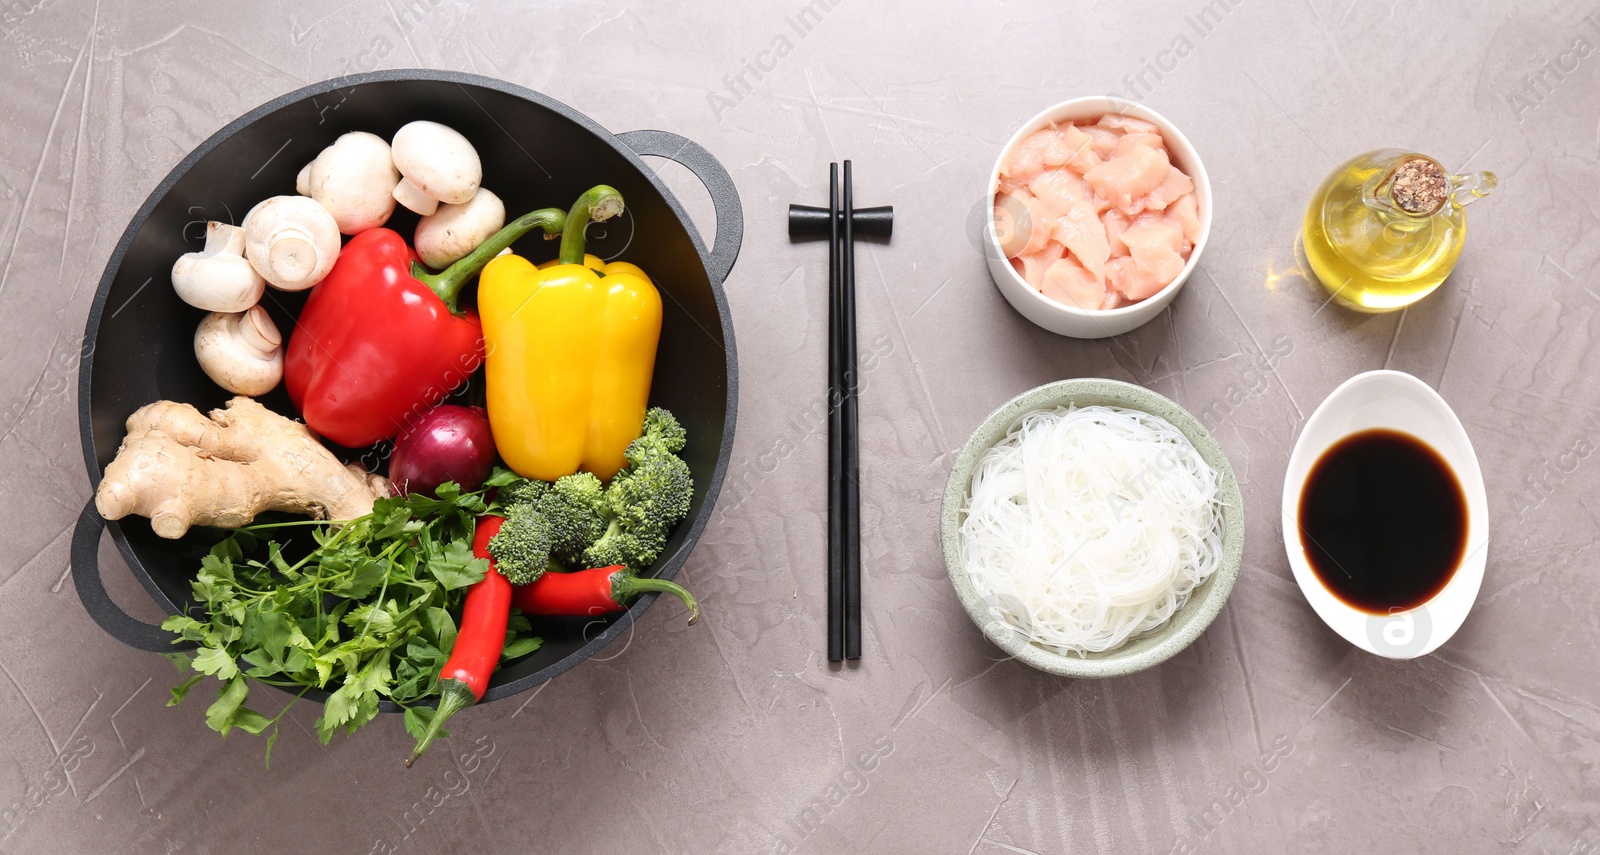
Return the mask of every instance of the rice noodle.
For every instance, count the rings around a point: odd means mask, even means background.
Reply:
[[[1003,440],[983,454],[975,468],[961,531],[963,562],[975,588],[998,620],[1032,642],[1054,651],[1080,655],[1111,650],[1162,625],[1186,602],[1191,591],[1218,569],[1222,554],[1222,517],[1217,474],[1182,433],[1165,420],[1143,412],[1115,407],[1094,406],[1036,411],[1023,416]]]

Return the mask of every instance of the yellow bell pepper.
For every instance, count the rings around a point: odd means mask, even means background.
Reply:
[[[480,274],[478,301],[486,346],[487,410],[497,450],[510,468],[525,477],[549,481],[582,469],[608,480],[625,465],[624,450],[640,433],[647,406],[662,318],[662,302],[654,285],[639,267],[623,262],[607,263],[583,252],[584,226],[622,212],[622,200],[616,190],[603,185],[586,192],[568,214],[559,259],[537,267],[521,256],[505,255],[492,260]]]

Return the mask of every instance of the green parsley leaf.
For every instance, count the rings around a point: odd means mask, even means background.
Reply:
[[[247,708],[240,708],[235,714],[232,724],[236,728],[252,734],[261,734],[272,722],[260,713]]]
[[[507,468],[499,466],[495,466],[484,483],[486,487],[505,487],[522,480],[521,476]]]
[[[207,725],[225,737],[232,729],[249,691],[248,684],[243,676],[236,676],[226,682],[219,692],[217,700],[206,711]]]
[[[207,675],[202,674],[194,674],[175,687],[170,690],[171,697],[167,705],[169,707],[177,706],[186,698],[190,690]]]
[[[483,579],[488,569],[488,559],[474,558],[470,544],[462,540],[443,542],[434,542],[429,546],[427,554],[427,569],[446,590],[455,590],[467,587]]]
[[[291,633],[291,623],[287,615],[276,611],[248,610],[241,639],[244,644],[261,648],[270,657],[270,661],[282,661]]]
[[[406,730],[412,735],[414,739],[421,740],[425,734],[435,715],[436,709],[432,707],[420,706],[406,708],[403,718]],[[450,735],[447,730],[442,729],[437,738],[441,739],[446,738]]]
[[[457,625],[447,609],[437,606],[429,608],[424,612],[427,638],[432,642],[434,647],[440,650],[447,650],[452,649],[457,632]]]
[[[213,646],[204,646],[198,649],[193,661],[193,667],[204,674],[215,676],[222,680],[231,680],[239,673],[234,660],[225,649]]]
[[[267,736],[263,758],[264,766],[270,770],[270,760],[272,751],[280,732],[279,728],[275,723],[272,732]]]
[[[162,628],[180,635],[184,640],[199,641],[204,638],[205,624],[186,615],[176,615],[168,618],[161,623]],[[182,671],[189,671],[189,661],[186,655],[180,653],[164,654]]]
[[[534,636],[524,636],[512,638],[508,636],[508,640],[505,645],[502,652],[501,661],[506,662],[525,656],[539,649],[542,644],[542,639]]]

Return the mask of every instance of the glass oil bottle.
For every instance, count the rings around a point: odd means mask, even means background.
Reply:
[[[1492,172],[1451,175],[1432,157],[1397,149],[1383,149],[1365,153],[1340,166],[1322,182],[1307,207],[1302,236],[1304,252],[1312,270],[1332,300],[1356,311],[1376,313],[1401,309],[1425,297],[1443,283],[1457,262],[1466,236],[1465,206],[1491,193],[1498,181]]]

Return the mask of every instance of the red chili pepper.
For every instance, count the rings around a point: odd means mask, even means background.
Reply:
[[[512,605],[525,613],[550,616],[586,616],[620,612],[637,596],[650,591],[667,593],[680,598],[688,609],[690,626],[698,620],[699,608],[696,600],[686,589],[668,580],[636,576],[620,565],[570,572],[545,572],[533,583],[513,588]]]
[[[474,536],[473,553],[475,557],[491,559],[484,578],[469,589],[463,608],[460,624],[449,659],[441,669],[439,680],[440,700],[433,718],[406,764],[408,768],[422,755],[441,730],[444,722],[461,710],[481,700],[502,654],[509,616],[512,586],[497,569],[488,551],[488,542],[499,530],[506,518],[498,516],[485,516],[478,519]]]
[[[442,400],[481,365],[485,357],[481,323],[475,310],[458,310],[457,301],[463,286],[499,252],[536,226],[548,234],[560,234],[566,215],[557,209],[543,209],[520,217],[440,274],[427,273],[401,235],[387,228],[372,228],[353,237],[343,248],[330,273],[314,289],[298,317],[285,354],[285,383],[289,396],[313,431],[346,447],[359,447],[396,436],[417,416]]]

